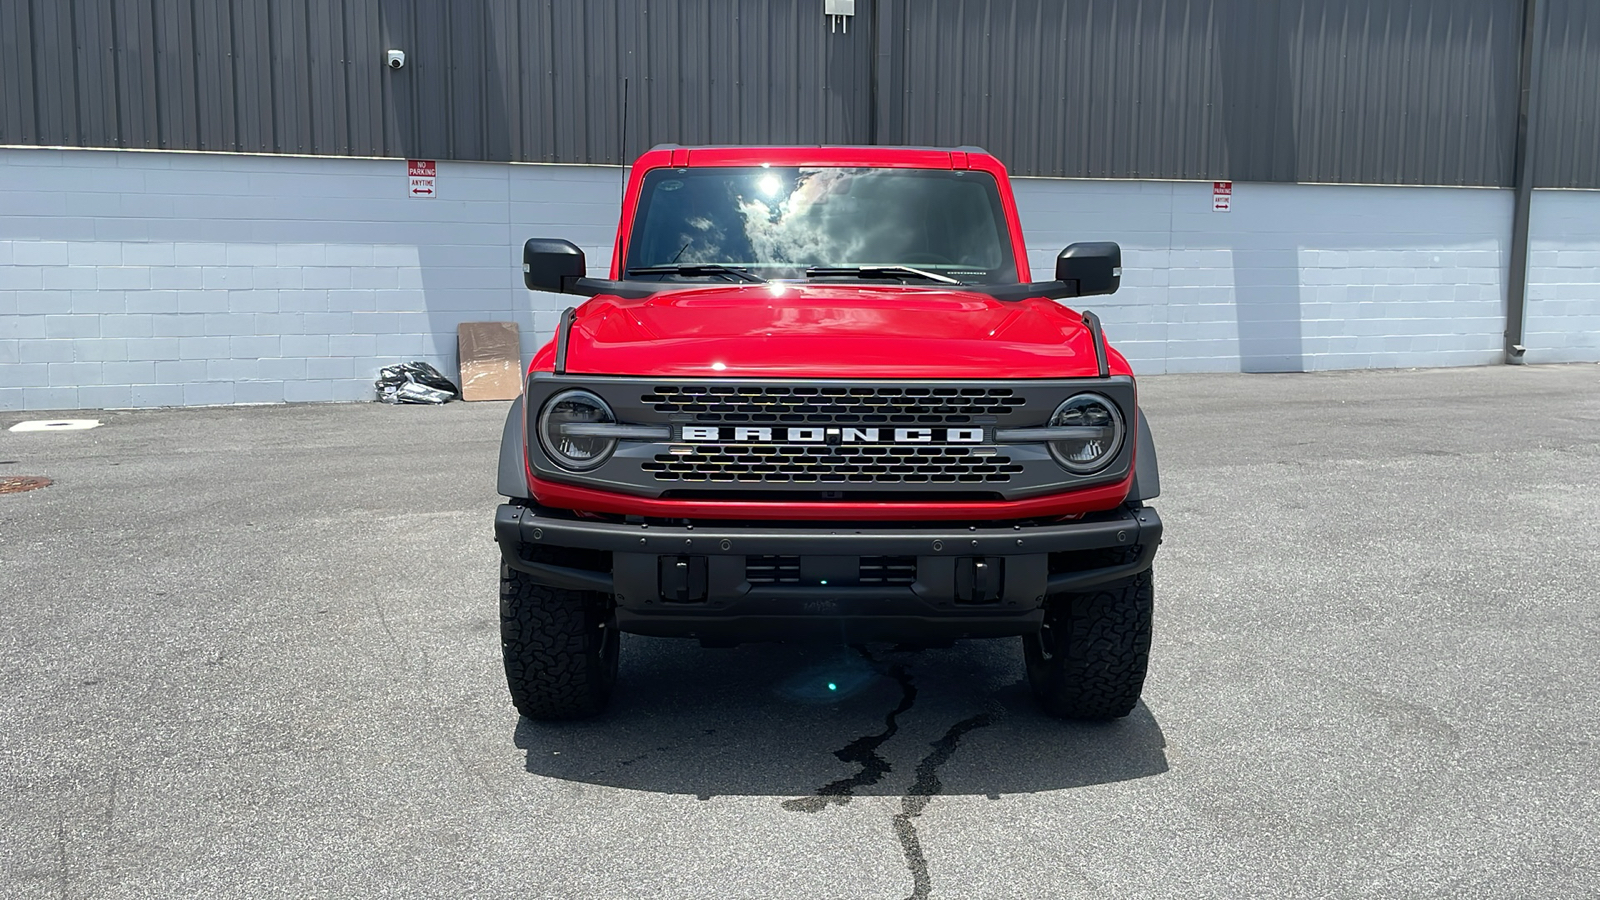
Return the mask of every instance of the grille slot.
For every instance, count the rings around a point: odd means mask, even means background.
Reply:
[[[870,556],[860,558],[858,581],[860,585],[876,585],[909,586],[915,582],[917,573],[917,558],[913,556]],[[801,584],[800,556],[746,556],[745,579],[753,585]]]
[[[659,481],[688,482],[830,484],[1003,484],[1025,469],[1005,455],[977,456],[969,446],[889,446],[867,445],[841,446],[777,444],[725,444],[696,444],[690,454],[659,454],[641,466]]]
[[[899,424],[964,425],[981,416],[1002,417],[1025,406],[1026,400],[1006,387],[854,387],[834,386],[688,385],[684,386],[657,386],[641,397],[641,402],[660,414],[703,422],[820,424]]]
[[[798,556],[746,556],[746,581],[753,585],[760,584],[798,584],[800,580],[800,565]]]
[[[862,585],[910,585],[915,582],[917,573],[917,558],[913,556],[878,556],[861,558],[859,580]]]

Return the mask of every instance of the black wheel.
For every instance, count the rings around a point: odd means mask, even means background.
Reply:
[[[615,627],[611,596],[601,593],[560,589],[534,583],[527,575],[502,564],[500,613],[503,660],[513,706],[529,719],[550,720],[576,719],[594,716],[606,708],[617,678],[620,637]]]
[[[1127,716],[1138,702],[1146,676],[1151,637],[1153,598],[1152,571],[1147,571],[1084,593],[1051,597],[1040,633],[1023,638],[1028,681],[1042,708],[1054,715],[1069,719],[1103,721]]]

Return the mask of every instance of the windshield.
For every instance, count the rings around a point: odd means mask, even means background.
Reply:
[[[749,167],[656,169],[646,174],[627,252],[628,277],[643,280],[681,279],[722,280],[703,267],[720,266],[745,271],[765,279],[807,277],[806,269],[846,269],[871,268],[870,277],[901,278],[884,267],[909,267],[968,283],[1013,283],[1018,279],[996,180],[986,172],[853,167]],[[844,272],[813,272],[811,277],[848,277]]]

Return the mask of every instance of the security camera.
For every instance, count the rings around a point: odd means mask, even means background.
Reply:
[[[405,64],[405,53],[401,50],[388,50],[386,54],[386,63],[389,68],[394,69],[401,69]]]

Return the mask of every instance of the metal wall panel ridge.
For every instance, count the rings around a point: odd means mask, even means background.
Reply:
[[[1600,188],[1600,4],[1594,0],[1541,0],[1545,5],[1545,28],[1541,70],[1535,74],[1537,86],[1531,138],[1534,164],[1534,182],[1538,187]]]
[[[36,141],[36,93],[33,48],[39,40],[35,32],[35,20],[29,3],[0,2],[0,78],[0,141],[8,134],[16,143],[32,143]],[[50,29],[53,23],[46,17],[39,24],[40,30]]]

